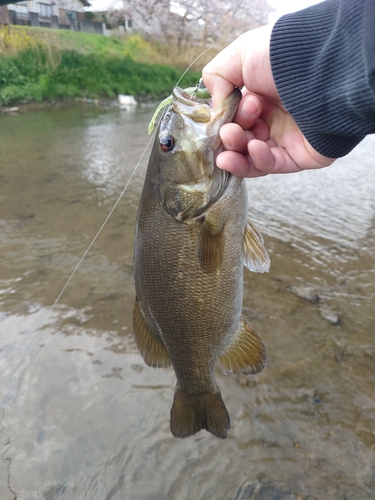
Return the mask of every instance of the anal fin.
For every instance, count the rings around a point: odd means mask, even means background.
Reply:
[[[238,332],[236,333],[227,347],[218,357],[219,362],[222,369],[225,373],[246,374],[255,374],[261,372],[266,364],[267,358],[265,346],[260,338],[254,331],[244,316],[242,315]]]
[[[270,267],[270,259],[267,251],[265,247],[263,238],[261,234],[250,220],[248,220],[246,226],[244,236],[243,261],[244,265],[252,272],[268,272]]]
[[[156,336],[151,329],[140,309],[139,303],[136,299],[134,306],[133,313],[133,331],[137,345],[144,360],[147,365],[155,368],[159,367],[166,368],[170,366],[171,362],[168,354],[163,344]]]

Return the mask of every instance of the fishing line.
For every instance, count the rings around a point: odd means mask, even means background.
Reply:
[[[229,43],[231,41],[227,40],[229,41],[223,41],[217,42],[214,44],[213,44],[206,49],[196,57],[193,61],[186,69],[183,73],[182,75],[177,82],[175,86],[178,86],[180,82],[185,75],[198,59],[202,56],[208,51],[212,49],[214,47],[221,44],[225,43]]]
[[[122,197],[125,193],[146,152],[154,136],[155,131],[151,136],[138,162],[132,172],[121,193],[104,221],[91,242],[75,267],[49,311],[53,311],[58,302],[73,278],[76,272],[97,239],[106,224],[119,203]],[[178,86],[182,79],[197,60],[214,47],[221,44],[225,43],[229,43],[229,41],[220,41],[210,46],[198,55],[186,69],[181,76],[177,82],[175,86]]]
[[[117,200],[99,229],[88,247],[77,264],[64,286],[60,293],[56,299],[50,310],[53,311],[59,300],[68,286],[79,267],[93,245],[106,224],[119,203],[140,164],[153,138],[154,134],[152,134],[138,162],[132,172]]]
[[[119,203],[122,197],[126,191],[140,164],[156,132],[153,132],[150,136],[150,138],[147,144],[123,189],[117,200],[89,245],[72,272],[50,309],[50,313],[54,310],[61,297],[70,283],[82,262],[85,258],[100,234]],[[32,338],[30,342],[26,347],[23,354],[19,358],[19,366],[25,366],[24,360],[27,356],[31,356],[33,347],[36,350],[36,343],[39,337],[37,336]],[[178,85],[187,72],[198,59],[209,50],[215,46],[222,43],[227,43],[223,41],[222,42],[218,42],[212,45],[205,50],[197,57],[193,61],[184,72],[178,81],[176,85]],[[5,407],[0,418],[0,433],[6,436],[10,446],[11,440],[4,431],[4,426],[3,421],[5,414]],[[10,474],[9,476],[10,461],[7,468],[8,472],[8,488],[14,495],[16,497],[10,485]],[[38,326],[35,331],[40,333],[42,327]],[[13,382],[17,382],[17,379]]]

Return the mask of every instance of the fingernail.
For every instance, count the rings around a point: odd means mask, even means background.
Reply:
[[[221,165],[220,153],[216,159],[216,164],[218,168],[222,169],[223,168]]]
[[[259,113],[259,108],[260,108],[258,99],[252,96],[249,95],[244,98],[241,106],[240,111],[243,116],[247,118],[252,118]]]
[[[232,144],[231,141],[227,140],[222,140],[222,143],[225,149],[230,149],[232,148]]]
[[[225,135],[221,129],[220,132],[220,138],[225,149],[231,149],[232,143],[232,142],[225,137]]]

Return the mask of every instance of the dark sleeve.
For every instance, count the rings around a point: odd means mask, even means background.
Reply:
[[[291,114],[308,141],[317,151],[327,157],[334,158],[346,155],[368,134],[375,133],[375,0],[327,0],[309,8],[281,17],[274,26],[271,38],[271,66],[278,93],[285,109]]]

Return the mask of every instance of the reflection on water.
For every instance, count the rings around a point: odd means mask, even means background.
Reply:
[[[53,311],[52,304],[119,196],[148,141],[147,126],[154,106],[137,107],[132,113],[92,106],[77,106],[0,117],[0,246],[0,359],[1,437],[0,499],[98,499],[102,500],[175,499],[259,500],[294,499],[375,499],[375,381],[374,358],[375,292],[374,137],[370,137],[350,155],[324,171],[270,177],[248,181],[251,214],[264,235],[273,262],[270,275],[245,274],[244,312],[267,345],[269,361],[264,372],[252,378],[217,375],[233,423],[226,442],[203,432],[179,442],[169,432],[169,413],[174,387],[173,371],[147,368],[138,353],[131,334],[131,313],[134,295],[132,258],[134,221],[147,160],[143,159],[126,193]]]

